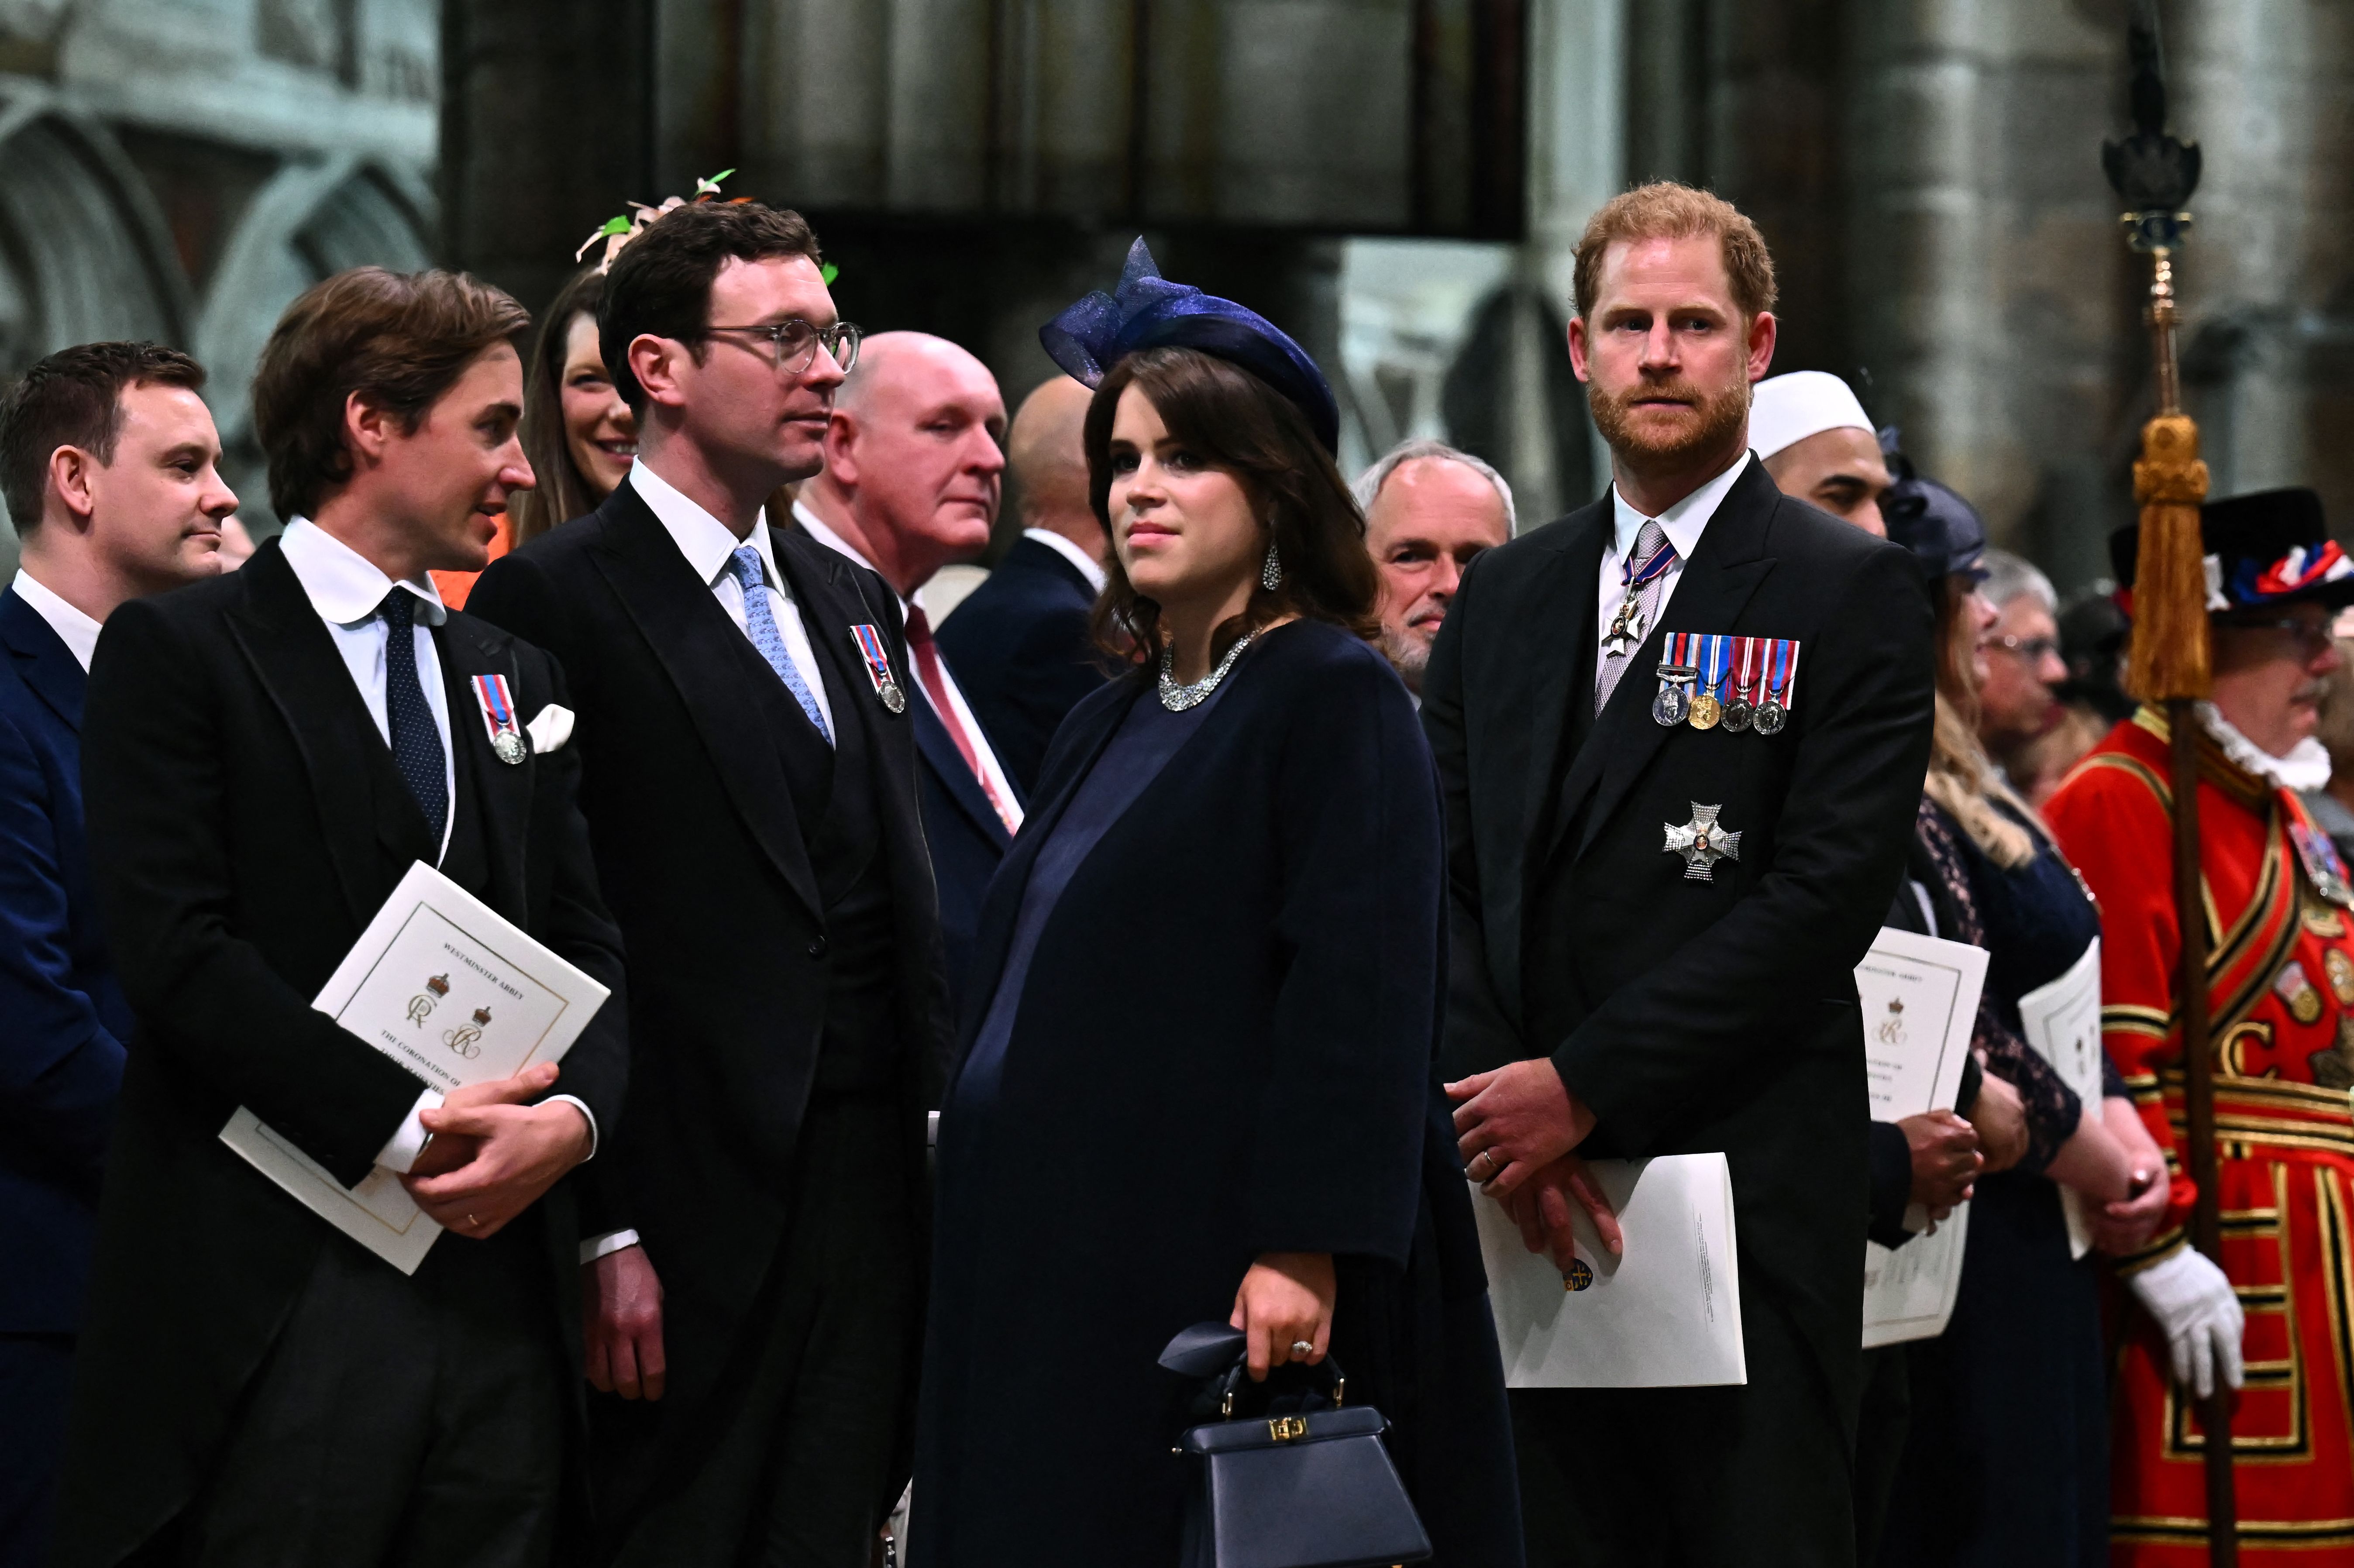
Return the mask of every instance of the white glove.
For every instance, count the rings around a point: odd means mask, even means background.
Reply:
[[[2129,1287],[2168,1339],[2174,1380],[2204,1399],[2214,1391],[2217,1366],[2229,1388],[2239,1390],[2243,1381],[2243,1341],[2245,1317],[2233,1288],[2223,1272],[2202,1254],[2187,1245],[2169,1257],[2126,1277]]]

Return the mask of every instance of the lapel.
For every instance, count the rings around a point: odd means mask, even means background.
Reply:
[[[78,734],[80,729],[87,675],[64,641],[37,611],[11,588],[0,594],[0,641],[9,649],[19,676],[57,715],[69,728]]]
[[[960,750],[928,694],[918,686],[913,714],[917,747],[927,766],[938,776],[949,796],[975,827],[1002,853],[1013,840]]]
[[[273,536],[261,546],[238,575],[245,594],[224,616],[227,627],[285,723],[304,763],[327,852],[355,922],[363,927],[374,916],[384,894],[376,772],[390,770],[390,756],[332,639]]]
[[[1544,842],[1548,860],[1590,793],[1575,853],[1580,857],[1677,726],[1661,726],[1650,717],[1649,705],[1657,689],[1656,669],[1665,638],[1673,632],[1730,632],[1749,599],[1776,564],[1765,551],[1770,520],[1781,497],[1761,463],[1753,458],[1710,521],[1669,602],[1575,758],[1561,789],[1558,813]]]
[[[1141,682],[1131,682],[1129,701],[1108,701],[1095,715],[1090,729],[1075,736],[1074,764],[1066,772],[1061,788],[1037,803],[1024,820],[1023,832],[1014,837],[986,891],[979,921],[979,937],[968,972],[988,978],[992,991],[1002,973],[1028,878],[1037,856],[1107,745],[1120,727],[1138,696],[1148,689]],[[962,1033],[968,1034],[986,1017],[992,997],[985,993],[969,999]]]
[[[854,563],[795,528],[783,527],[769,524],[772,551],[821,664],[831,676],[832,721],[838,733],[845,725],[857,725],[870,752],[879,748],[891,716],[878,699],[864,657],[850,629],[858,624],[875,625],[892,661],[894,676],[915,706],[914,683],[895,645],[893,622],[867,600]]]
[[[623,484],[599,508],[600,538],[590,556],[677,691],[737,812],[768,859],[812,915],[822,919],[823,908],[786,779],[769,736],[747,716],[748,705],[727,691],[726,672],[739,667],[743,634],[721,609],[708,585],[698,581],[662,524],[631,487]]]
[[[1578,673],[1585,667],[1585,646],[1599,637],[1596,620],[1600,566],[1612,532],[1608,493],[1580,519],[1570,519],[1557,549],[1541,556],[1526,590],[1532,605],[1565,609],[1569,634],[1535,638],[1526,663],[1531,684],[1527,699],[1530,734],[1521,842],[1532,842],[1547,821],[1554,795],[1553,782],[1574,702],[1591,702],[1590,691],[1579,691]]]
[[[435,636],[443,673],[457,778],[463,789],[470,779],[480,815],[484,852],[492,874],[490,901],[518,926],[526,924],[525,858],[535,768],[528,758],[521,766],[501,762],[492,746],[489,730],[472,677],[496,673],[506,677],[512,700],[520,709],[525,701],[512,643],[473,619],[454,611]],[[514,715],[519,726],[531,715],[519,711]]]

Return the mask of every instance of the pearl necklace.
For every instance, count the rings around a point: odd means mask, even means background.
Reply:
[[[1166,710],[1172,713],[1183,712],[1206,700],[1216,689],[1239,657],[1254,640],[1255,632],[1239,638],[1214,668],[1201,680],[1189,685],[1180,685],[1173,678],[1173,648],[1164,648],[1161,660],[1158,685],[1159,700]]]

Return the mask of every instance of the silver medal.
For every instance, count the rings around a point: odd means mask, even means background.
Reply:
[[[528,754],[527,748],[521,736],[512,729],[500,731],[493,742],[494,754],[504,764],[519,765],[525,761]]]
[[[877,683],[877,695],[887,711],[896,715],[904,713],[907,704],[904,694],[896,681],[886,675]]]
[[[1690,712],[1691,699],[1683,683],[1670,678],[1663,680],[1650,711],[1656,722],[1663,726],[1672,727],[1684,722]]]
[[[1681,853],[1685,859],[1684,879],[1712,883],[1712,866],[1721,857],[1738,861],[1742,832],[1721,829],[1718,820],[1723,806],[1691,802],[1691,820],[1687,825],[1663,824],[1665,833],[1664,853]]]
[[[1787,721],[1787,712],[1779,702],[1770,696],[1757,708],[1753,723],[1755,732],[1769,736],[1781,732]]]

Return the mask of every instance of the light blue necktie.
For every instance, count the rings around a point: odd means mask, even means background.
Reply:
[[[769,604],[762,560],[755,546],[744,545],[731,552],[730,567],[742,588],[747,628],[757,650],[788,687],[820,734],[832,745],[832,738],[823,713],[788,650]]]

